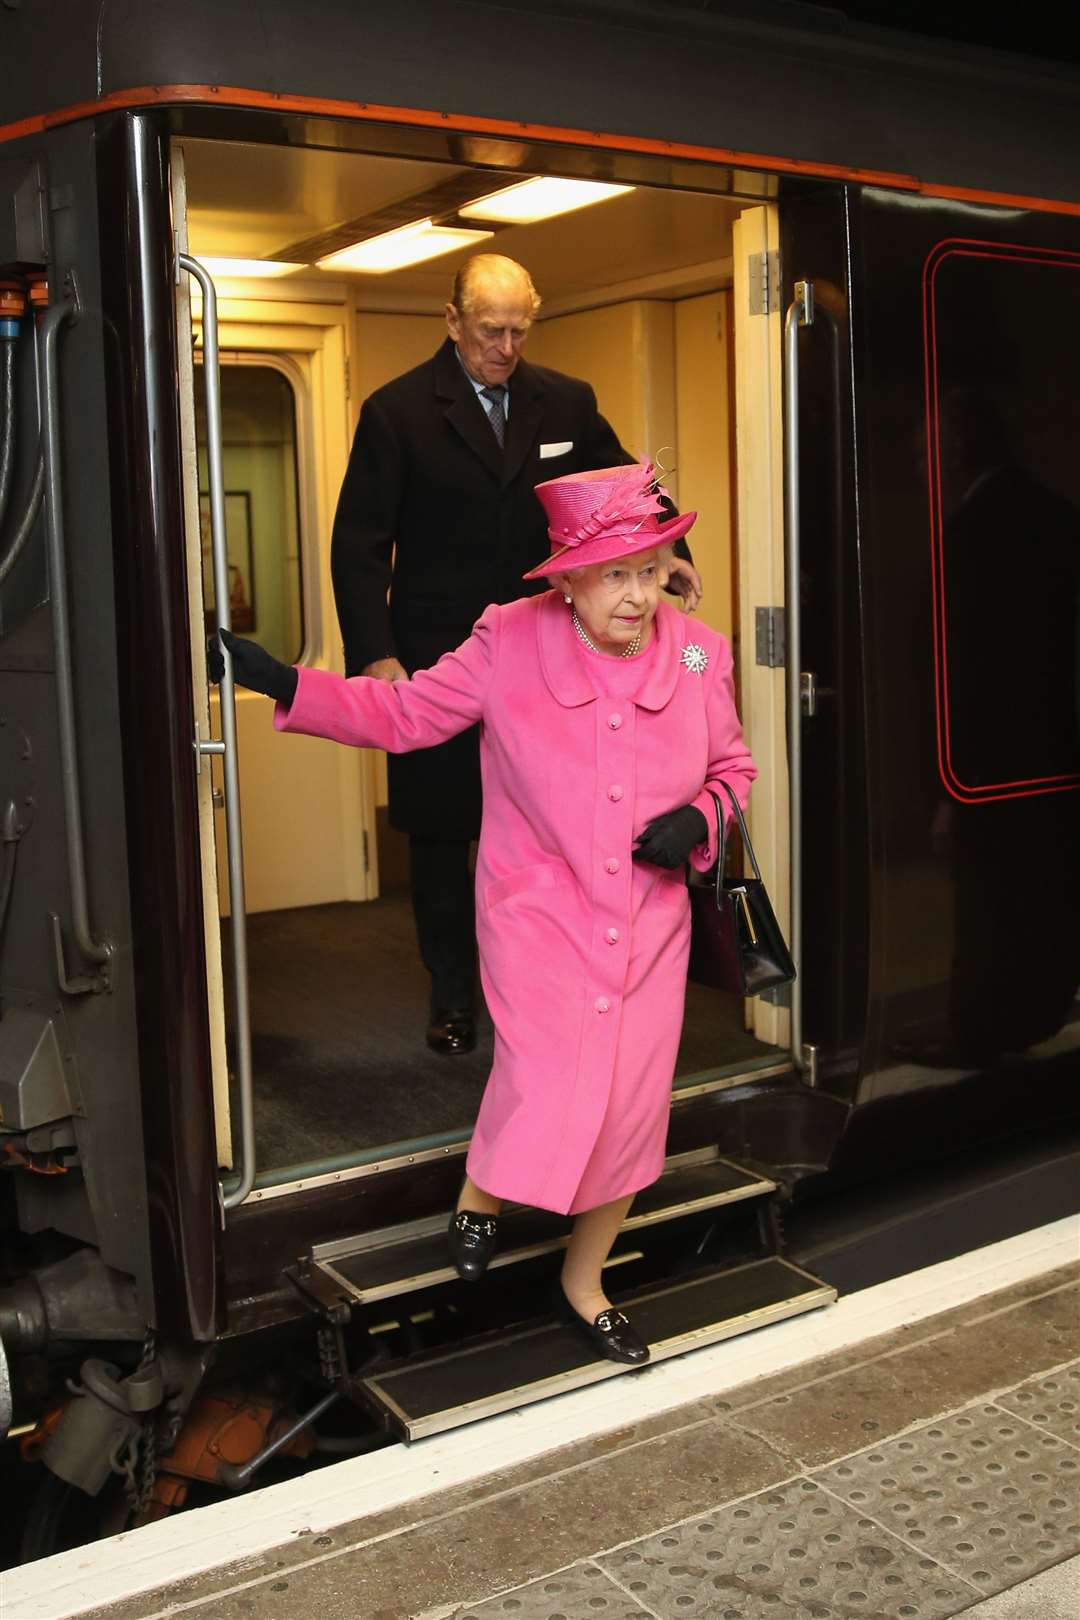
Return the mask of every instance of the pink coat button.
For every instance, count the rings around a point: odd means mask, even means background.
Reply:
[[[608,999],[600,996],[594,1003],[595,1009],[599,1014],[606,1014],[610,1009],[610,1003]]]
[[[614,927],[607,928],[605,937],[609,944],[614,945],[618,943],[621,936],[618,929]]]
[[[615,875],[619,872],[621,864],[617,858],[611,857],[606,860],[604,864],[604,868],[607,873],[611,875]]]
[[[608,725],[610,729],[617,730],[622,726],[623,722],[621,715],[617,713],[614,713],[608,717]]]
[[[615,784],[608,788],[608,797],[610,801],[617,803],[622,799],[624,791],[620,785]]]

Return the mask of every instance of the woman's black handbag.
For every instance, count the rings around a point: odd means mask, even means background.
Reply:
[[[754,874],[752,878],[726,878],[724,818],[719,798],[710,791],[716,814],[718,859],[713,880],[690,887],[692,933],[689,974],[691,980],[746,997],[794,980],[797,971],[776,919],[759,869],[735,793],[725,784],[741,834],[743,846]]]

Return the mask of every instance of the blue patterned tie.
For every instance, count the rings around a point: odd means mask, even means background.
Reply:
[[[480,391],[485,399],[490,402],[491,408],[487,415],[500,449],[504,447],[506,422],[505,403],[506,389],[505,385],[496,385],[491,387],[485,387]]]

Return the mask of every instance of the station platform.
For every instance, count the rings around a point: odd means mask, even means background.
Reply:
[[[374,1453],[9,1573],[3,1620],[167,1620],[653,1620],[942,1620],[962,1612],[980,1620],[1075,1620],[1080,1611],[1080,1222],[1073,1217],[841,1298],[834,1307],[447,1434]]]

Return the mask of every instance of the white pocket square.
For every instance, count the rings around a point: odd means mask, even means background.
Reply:
[[[561,442],[541,443],[539,449],[539,459],[546,459],[563,455],[570,451],[573,447],[573,441],[559,441]]]

